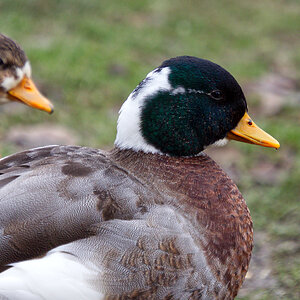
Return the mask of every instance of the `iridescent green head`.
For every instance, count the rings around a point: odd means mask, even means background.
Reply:
[[[138,151],[162,153],[174,156],[189,156],[198,154],[206,147],[225,138],[229,131],[235,128],[247,110],[247,104],[242,89],[231,74],[218,65],[206,60],[188,56],[182,56],[167,60],[159,67],[150,73],[145,78],[130,95],[122,107],[120,113],[116,143],[119,148],[128,148]]]

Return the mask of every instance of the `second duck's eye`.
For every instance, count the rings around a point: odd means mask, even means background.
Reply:
[[[218,100],[223,100],[223,95],[221,91],[217,90],[216,90],[214,91],[213,91],[209,94],[213,99]]]

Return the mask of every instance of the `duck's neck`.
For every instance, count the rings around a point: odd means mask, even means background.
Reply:
[[[187,157],[176,157],[163,154],[153,153],[146,153],[142,151],[136,151],[129,149],[120,149],[116,146],[110,153],[114,160],[118,162],[122,166],[147,182],[153,182],[154,179],[158,179],[170,184],[175,181],[182,181],[187,176],[189,172],[195,171],[200,172],[201,169],[209,169],[209,165],[217,166],[215,162],[202,152],[199,156]]]

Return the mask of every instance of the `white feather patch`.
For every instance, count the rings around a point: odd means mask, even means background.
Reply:
[[[187,91],[182,87],[176,87],[178,88],[174,89],[173,90],[171,93],[172,95],[181,94],[185,93]]]
[[[30,78],[31,78],[31,66],[29,61],[27,61],[22,69],[24,75],[25,75]]]
[[[2,295],[10,298],[9,299],[19,300],[29,299],[33,300],[37,299],[42,300],[71,300],[76,299],[85,300],[99,300],[104,299],[104,295],[92,287],[90,282],[96,279],[99,275],[98,271],[87,267],[80,263],[76,257],[67,253],[57,252],[51,252],[43,258],[25,261],[13,264],[13,267],[0,274],[0,299]]]
[[[136,151],[140,151],[154,153],[162,153],[153,146],[147,143],[143,137],[140,130],[141,118],[141,112],[145,99],[150,96],[154,95],[160,91],[171,91],[172,87],[169,82],[168,77],[171,70],[166,67],[159,71],[156,69],[149,73],[141,84],[140,88],[134,90],[129,96],[120,109],[117,130],[117,134],[115,142],[115,145],[121,149],[131,149]]]
[[[13,88],[16,87],[23,78],[25,75],[30,78],[31,76],[31,67],[29,62],[28,60],[22,68],[17,67],[16,70],[15,68],[17,77],[16,79],[14,76],[5,77],[5,78],[2,82],[1,87],[3,87],[5,91],[8,91]]]
[[[212,144],[212,146],[215,146],[220,147],[224,146],[228,143],[228,139],[226,138],[222,139],[221,139]]]
[[[8,91],[13,88],[16,87],[21,80],[22,79],[18,77],[16,78],[13,76],[8,76],[10,77],[5,77],[5,78],[2,82],[1,87],[3,87],[5,91]],[[18,75],[18,72],[17,73]]]

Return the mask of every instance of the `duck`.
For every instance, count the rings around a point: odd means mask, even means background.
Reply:
[[[228,71],[211,61],[190,56],[179,56],[165,61],[146,76],[131,93],[120,109],[117,125],[117,133],[114,147],[108,151],[86,147],[53,145],[29,150],[0,159],[0,267],[0,295],[5,299],[173,299],[234,299],[245,278],[249,265],[253,243],[253,230],[251,217],[245,201],[237,187],[228,176],[203,150],[211,145],[220,145],[232,140],[278,149],[280,145],[278,141],[257,126],[249,116],[246,99],[240,85]]]
[[[39,92],[31,77],[31,65],[25,53],[17,43],[8,37],[0,33],[0,104],[7,103],[13,101],[17,101],[27,105],[33,108],[45,111],[49,113],[53,113],[53,104]]]

